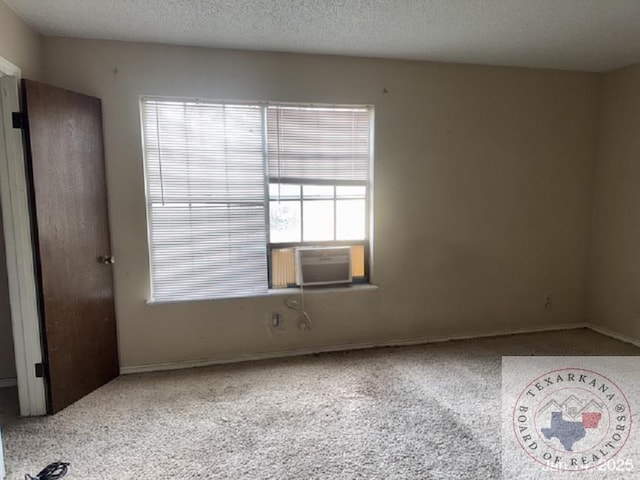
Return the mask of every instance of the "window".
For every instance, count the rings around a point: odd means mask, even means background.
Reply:
[[[294,251],[298,245],[347,245],[352,247],[355,280],[366,281],[367,270],[370,188],[372,110],[368,107],[321,106],[268,104],[215,103],[154,98],[142,98],[143,145],[145,161],[152,292],[153,299],[161,301],[235,297],[267,293],[268,288],[292,286],[295,281]]]

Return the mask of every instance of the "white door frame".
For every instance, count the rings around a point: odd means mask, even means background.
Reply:
[[[10,302],[20,410],[22,416],[46,415],[46,399],[44,378],[35,377],[35,365],[43,361],[34,258],[34,254],[22,132],[12,127],[12,112],[20,112],[19,91],[18,84],[21,73],[18,67],[0,57],[0,201],[2,208]]]

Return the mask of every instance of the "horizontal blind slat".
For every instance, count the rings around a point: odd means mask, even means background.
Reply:
[[[369,176],[370,156],[370,121],[371,113],[367,108],[313,107],[275,105],[267,107],[267,143],[269,176],[275,178],[288,179],[367,181]]]
[[[160,301],[222,298],[267,293],[266,241],[264,199],[264,174],[261,107],[254,105],[238,105],[174,101],[157,99],[142,99],[143,143],[145,154],[151,259],[152,297]]]

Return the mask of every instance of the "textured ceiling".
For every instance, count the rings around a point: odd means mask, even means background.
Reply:
[[[640,62],[640,0],[5,0],[26,22],[45,35],[93,38],[241,49],[335,54],[500,65],[555,68],[590,71],[604,71]]]

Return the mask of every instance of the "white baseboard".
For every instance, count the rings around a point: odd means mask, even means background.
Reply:
[[[0,379],[0,388],[11,387],[17,386],[17,379],[15,378],[7,378],[5,379]]]
[[[604,327],[590,323],[587,323],[586,326],[593,331],[620,341],[631,344],[637,347],[640,347],[640,340],[636,339],[632,337],[617,333],[614,331]]]
[[[522,334],[574,329],[589,328],[587,323],[564,324],[522,329],[500,330],[475,334],[470,334],[400,339],[390,341],[348,344],[270,352],[251,354],[219,359],[207,359],[188,361],[184,361],[120,367],[120,375],[160,371],[164,371],[252,361],[300,356],[313,354],[386,347],[407,346],[461,340]]]

